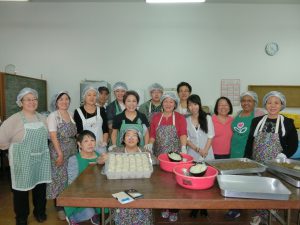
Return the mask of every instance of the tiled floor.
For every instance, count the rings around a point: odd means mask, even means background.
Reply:
[[[205,225],[248,225],[251,217],[253,213],[253,210],[243,210],[240,217],[234,220],[227,220],[224,218],[225,210],[208,210],[208,217],[201,217],[199,214],[197,218],[189,217],[190,210],[180,210],[179,214],[179,218],[177,222],[170,223],[167,219],[162,219],[160,216],[160,210],[154,210],[155,220],[155,224],[160,225],[172,224],[173,225],[194,225],[198,224]],[[12,194],[10,190],[9,180],[7,171],[0,171],[0,225],[15,225],[14,214],[12,204]],[[63,225],[68,224],[64,221],[60,221],[57,219],[55,210],[53,206],[53,201],[49,200],[47,204],[47,210],[48,220],[43,223],[43,225]],[[29,217],[29,225],[40,225],[40,223],[36,222],[32,214]],[[297,212],[293,210],[292,215],[292,221],[291,225],[296,225],[296,216]],[[85,222],[81,225],[86,225],[91,224],[90,222]],[[278,225],[278,222],[274,221],[271,225]]]

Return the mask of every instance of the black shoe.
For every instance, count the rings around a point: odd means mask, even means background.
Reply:
[[[43,214],[39,215],[34,215],[37,221],[37,222],[42,223],[47,220],[47,215],[46,214]]]
[[[198,209],[192,209],[190,213],[190,217],[195,218],[197,218],[197,215],[199,211]]]
[[[204,217],[208,217],[208,213],[207,209],[201,209],[200,211],[200,215]]]
[[[16,225],[27,225],[28,223],[27,224],[27,219],[16,219]]]

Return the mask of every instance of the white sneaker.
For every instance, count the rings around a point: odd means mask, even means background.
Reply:
[[[259,225],[261,221],[261,217],[259,216],[255,216],[253,217],[252,218],[252,222],[251,220],[250,225]]]

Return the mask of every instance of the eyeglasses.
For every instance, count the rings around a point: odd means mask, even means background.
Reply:
[[[139,137],[136,135],[125,135],[125,138],[132,139],[137,139]]]
[[[32,99],[23,99],[20,101],[25,102],[35,102],[39,100],[36,98]]]

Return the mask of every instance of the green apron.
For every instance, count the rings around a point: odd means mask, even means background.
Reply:
[[[122,111],[120,106],[117,101],[116,99],[115,102],[115,116],[121,113]]]
[[[43,122],[41,122],[38,114],[35,115],[39,121],[37,122],[27,122],[26,118],[22,112],[19,112],[21,119],[24,124],[24,128],[25,130],[23,139],[21,143],[15,143],[10,146],[9,151],[9,158],[11,174],[12,188],[15,190],[23,191],[27,191],[33,189],[37,185],[43,183],[51,183],[51,166],[50,155],[48,145],[48,131]]]
[[[90,163],[96,163],[98,156],[99,158],[99,153],[95,152],[97,156],[96,158],[90,159],[85,159],[81,157],[80,153],[77,153],[76,158],[77,158],[78,166],[78,176],[88,167]],[[67,216],[68,217],[69,217],[78,213],[84,210],[86,208],[82,207],[64,207],[65,212]],[[101,209],[99,208],[95,208],[95,212],[96,210],[97,214],[99,214],[101,213]],[[108,213],[108,209],[105,209],[105,213]]]
[[[144,129],[142,123],[142,122],[139,117],[136,124],[126,124],[124,119],[122,122],[122,124],[119,130],[118,129],[117,138],[117,145],[118,147],[122,147],[123,146],[122,144],[123,136],[125,133],[127,129],[133,128],[139,132],[141,134],[139,146],[142,147],[144,146]]]
[[[252,111],[250,116],[244,117],[240,117],[240,112],[235,118],[232,123],[231,128],[232,126],[233,135],[231,141],[231,153],[230,158],[243,158],[244,156],[245,147],[247,142],[248,136],[249,136],[251,123],[254,117],[254,111]]]

